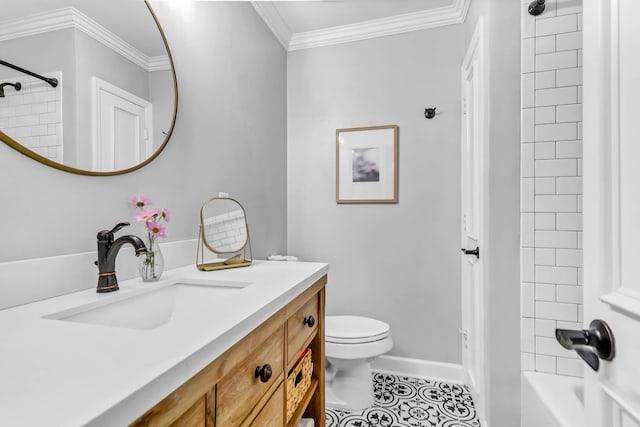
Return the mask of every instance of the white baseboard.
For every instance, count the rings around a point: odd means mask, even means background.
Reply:
[[[372,369],[398,375],[404,375],[413,377],[434,379],[457,383],[462,383],[464,379],[462,365],[394,356],[384,355],[379,357],[372,362]]]

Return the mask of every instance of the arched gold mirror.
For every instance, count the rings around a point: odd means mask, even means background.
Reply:
[[[0,19],[0,140],[36,161],[68,172],[86,175],[117,175],[137,170],[154,160],[169,142],[175,124],[178,97],[177,84],[173,61],[165,35],[148,1],[131,0],[9,0],[4,2]]]
[[[200,211],[200,230],[196,265],[199,270],[207,271],[247,266],[252,264],[252,255],[248,224],[245,211],[241,204],[232,198],[224,197],[216,197],[205,202]],[[215,259],[206,259],[206,248],[215,255]]]

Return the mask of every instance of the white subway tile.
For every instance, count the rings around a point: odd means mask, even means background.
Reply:
[[[557,292],[557,302],[576,303],[583,303],[583,286],[568,286],[558,285],[556,290]]]
[[[584,268],[580,267],[578,269],[578,284],[579,286],[583,286],[583,269]],[[582,263],[582,260],[581,261]]]
[[[578,160],[577,158],[577,175],[579,176],[583,176],[583,161],[580,157]]]
[[[566,15],[564,16],[536,20],[536,35],[537,37],[554,34],[577,31],[578,27],[578,20],[576,15]]]
[[[521,15],[522,31],[522,38],[531,38],[535,36],[535,19],[531,19],[531,15],[529,15],[528,10],[528,4],[521,4],[521,11],[522,17]]]
[[[34,116],[28,115],[30,116],[21,116],[9,117],[8,123],[9,121],[8,127],[12,127],[31,126],[39,124],[39,120],[38,116]]]
[[[567,122],[578,122],[582,121],[582,104],[571,104],[567,105],[563,105],[557,106],[556,111],[556,120],[558,123]]]
[[[535,317],[535,286],[533,283],[529,283],[523,282],[521,285],[521,315],[524,317]]]
[[[572,350],[565,349],[556,341],[555,337],[536,337],[536,350],[539,355],[555,356],[566,357],[570,357],[574,354]]]
[[[556,321],[556,327],[562,329],[570,329],[574,330],[579,329],[583,329],[584,327],[581,323],[577,322],[561,321]],[[554,335],[551,336],[555,336],[555,333]]]
[[[570,285],[577,286],[577,269],[574,267],[542,266],[536,266],[535,271],[536,283],[547,283],[561,285]]]
[[[582,194],[582,177],[557,177],[557,194]]]
[[[580,48],[577,52],[577,65],[578,67],[582,67],[583,65],[583,50],[581,49]]]
[[[556,1],[558,0],[547,0],[545,6],[545,8],[544,13],[535,17],[535,20],[542,20],[557,16],[556,9]]]
[[[577,15],[577,25],[578,31],[583,31],[583,14],[581,13]]]
[[[576,195],[535,195],[535,212],[576,212],[577,206]]]
[[[583,257],[582,250],[576,249],[557,249],[556,251],[555,264],[561,266],[582,267],[583,263]]]
[[[556,226],[558,230],[567,230],[582,231],[582,213],[557,213],[557,222]]]
[[[577,131],[578,139],[582,140],[583,138],[583,131],[582,133],[583,126],[582,122],[578,122],[577,125]]]
[[[535,159],[555,159],[555,142],[541,142],[536,144],[534,149],[535,153]]]
[[[534,260],[536,265],[556,265],[556,249],[542,248],[535,248]],[[542,214],[545,215],[553,215],[551,214]]]
[[[573,50],[582,49],[582,32],[573,32],[571,33],[565,33],[557,35],[557,51]]]
[[[577,97],[577,102],[579,103],[583,103],[583,86],[578,86],[577,89],[578,94]]]
[[[577,96],[578,88],[574,86],[575,87],[567,87],[547,89],[540,89],[535,91],[535,106],[537,107],[555,105],[574,104],[578,101]]]
[[[535,355],[532,353],[528,353],[522,352],[521,355],[521,369],[524,371],[535,371]]]
[[[535,142],[565,140],[573,140],[577,139],[577,127],[576,123],[560,123],[556,124],[535,125]]]
[[[573,0],[557,0],[557,14],[558,16],[571,14],[575,14],[582,13],[582,1],[577,2]]]
[[[556,37],[557,36],[553,35],[538,37],[535,40],[535,53],[540,54],[554,52],[556,51]]]
[[[585,363],[580,359],[573,359],[562,357],[557,357],[557,374],[560,375],[570,376],[577,377],[584,377],[584,367]]]
[[[577,161],[574,159],[557,159],[553,160],[535,160],[535,177],[564,176],[576,176],[577,172]]]
[[[533,108],[524,108],[522,111],[522,142],[534,142],[535,136],[534,130],[535,112]]]
[[[556,177],[542,177],[540,178],[535,178],[534,184],[535,186],[535,195],[541,195],[545,194],[549,195],[552,194],[556,194]]]
[[[556,369],[555,365],[556,357],[549,356],[540,354],[535,354],[536,368],[536,372],[540,372],[554,374],[556,373]]]
[[[537,212],[533,215],[535,215],[535,230],[556,230],[556,218],[555,220],[556,214],[554,213],[541,213]]]
[[[534,178],[521,178],[521,212],[534,212],[535,208],[534,189]]]
[[[534,248],[521,248],[521,282],[535,282],[535,271]]]
[[[535,295],[536,301],[541,301],[556,302],[556,286],[552,284],[544,284],[536,283],[535,291]]]
[[[582,231],[578,231],[577,233],[576,231],[577,244],[577,248],[579,249],[583,249],[583,236]]]
[[[535,218],[533,213],[521,213],[521,245],[524,247],[535,247],[535,231],[534,226],[535,222]]]
[[[557,321],[553,320],[543,319],[535,319],[535,335],[538,336],[554,338],[555,336],[555,330],[557,326]]]
[[[583,306],[582,304],[579,304],[577,308],[578,312],[578,317],[577,321],[582,323],[583,321],[584,323]]]
[[[579,66],[579,52],[575,50],[567,51],[540,54],[535,56],[535,71],[557,70],[560,69],[571,68]]]
[[[535,73],[529,73],[527,74],[522,74],[522,108],[527,108],[534,107],[535,103]]]
[[[582,158],[582,141],[578,140],[574,141],[558,141],[556,144],[556,158]]]
[[[535,301],[535,308],[536,318],[542,318],[558,320],[575,321],[577,320],[578,312],[576,304],[561,303],[555,302]]]
[[[534,319],[530,318],[521,318],[521,351],[526,352],[535,352],[535,323]]]
[[[539,72],[535,73],[535,89],[539,89],[554,88],[556,87],[556,70],[551,70],[549,71]]]
[[[521,177],[535,177],[535,163],[534,143],[526,143],[522,144],[521,155]]]
[[[522,73],[529,73],[535,71],[535,38],[522,39],[522,50],[521,54],[522,64],[521,62]]]
[[[539,107],[535,108],[535,124],[546,124],[555,123],[556,119],[556,106],[548,106],[546,107]]]
[[[577,248],[578,233],[573,231],[535,231],[535,247],[550,248],[573,249]]]

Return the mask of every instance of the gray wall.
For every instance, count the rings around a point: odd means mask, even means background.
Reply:
[[[288,251],[304,260],[327,261],[331,266],[327,295],[328,314],[350,314],[370,316],[390,323],[395,346],[391,353],[399,356],[460,364],[461,354],[459,328],[461,323],[459,246],[460,234],[460,67],[464,52],[462,25],[443,28],[414,32],[326,47],[289,52],[288,64]],[[399,203],[392,204],[338,205],[335,200],[335,132],[337,128],[374,126],[389,124],[399,125]],[[423,112],[426,106],[437,106],[439,114],[432,120],[425,119]]]
[[[162,132],[168,132],[173,114],[173,110],[171,107],[173,100],[173,80],[170,71],[163,71],[148,72],[149,80],[149,96],[148,100],[153,104],[153,133],[154,141],[153,145],[154,151],[162,145],[166,137]]]
[[[489,207],[489,234],[484,251],[487,256],[486,273],[484,281],[485,291],[486,338],[484,355],[488,382],[488,423],[493,427],[512,427],[520,424],[520,358],[519,354],[520,336],[519,263],[519,228],[520,102],[520,2],[503,0],[473,0],[465,25],[467,41],[471,38],[479,16],[484,14],[489,72]]]
[[[169,241],[196,238],[199,208],[205,199],[225,190],[245,204],[251,229],[254,255],[263,257],[270,253],[284,252],[286,245],[286,80],[286,55],[283,49],[249,3],[213,2],[192,2],[190,11],[175,10],[168,2],[152,2],[166,33],[176,64],[180,94],[178,119],[173,137],[164,152],[148,166],[134,173],[112,177],[89,177],[70,174],[41,165],[0,143],[0,187],[2,214],[0,225],[0,262],[96,250],[96,231],[133,217],[126,201],[131,195],[140,193],[150,195],[159,207],[168,207],[175,213],[168,229]],[[0,287],[12,285],[0,281]]]

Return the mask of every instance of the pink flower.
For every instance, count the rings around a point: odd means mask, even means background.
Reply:
[[[162,211],[162,217],[166,220],[164,221],[170,222],[171,216],[171,215],[170,211],[166,208],[162,208],[161,213]]]
[[[142,209],[143,208],[148,205],[152,205],[152,201],[149,197],[140,195],[132,196],[128,203],[130,204],[134,207]]]
[[[146,209],[141,212],[135,216],[135,221],[138,222],[152,221],[159,212],[157,209]]]
[[[158,237],[162,238],[167,237],[166,231],[164,226],[154,221],[148,221],[147,224],[147,229],[152,236],[154,237]]]

